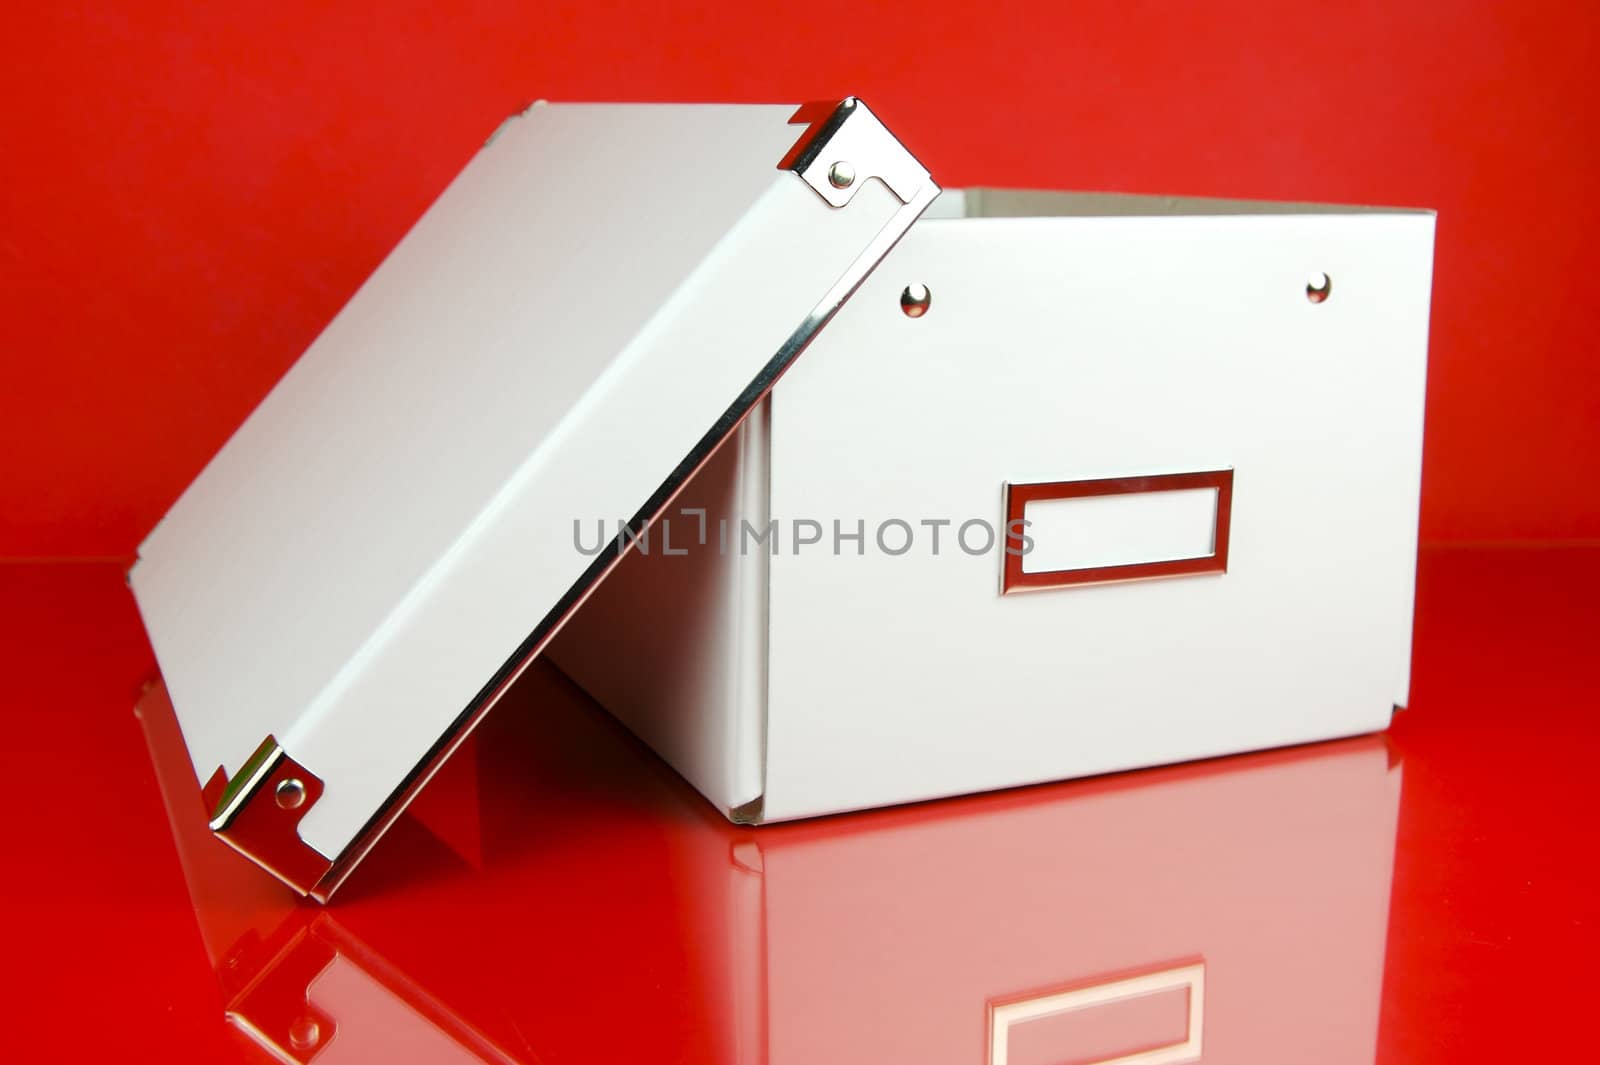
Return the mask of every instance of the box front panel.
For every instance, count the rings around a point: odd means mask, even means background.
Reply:
[[[1378,730],[1407,697],[1433,217],[1396,214],[927,220],[915,229],[772,396],[772,517],[786,535],[771,567],[767,819],[798,817]],[[1230,498],[1212,500],[1209,542],[1200,505],[1103,508],[1074,544],[1071,526],[1041,512],[1039,557],[1109,566],[1150,563],[1157,571],[1002,595],[1008,486],[1114,481],[1146,493],[1154,486],[1217,487],[1227,473]],[[1225,564],[1153,580],[1182,553],[1221,547],[1226,536]],[[1333,281],[1324,293],[1306,280],[1319,272]],[[819,525],[820,542],[799,543]]]

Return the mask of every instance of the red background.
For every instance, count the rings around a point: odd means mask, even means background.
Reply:
[[[794,100],[860,92],[948,185],[979,183],[1421,205],[1440,210],[1422,529],[1427,541],[1584,540],[1600,546],[1600,391],[1595,383],[1593,288],[1600,10],[1593,2],[1153,3],[1105,0],[1032,9],[995,3],[957,13],[922,5],[791,4],[782,17],[731,5],[661,11],[604,4],[476,6],[471,12],[421,13],[393,4],[359,14],[298,4],[90,13],[58,2],[2,12],[0,56],[0,557],[126,557],[194,474],[505,115],[532,99]],[[1593,551],[1426,550],[1422,559],[1413,704],[1390,733],[1405,770],[1378,1051],[1385,1064],[1556,1059],[1586,1043],[1596,945],[1593,795],[1600,555]],[[0,903],[13,935],[3,995],[20,1021],[7,1048],[22,1059],[229,1058],[231,1043],[130,705],[154,663],[116,565],[0,567],[0,666],[8,731],[0,766],[19,806]],[[583,939],[592,927],[555,922],[549,934]],[[410,899],[404,883],[368,904]],[[542,878],[556,898],[572,883]],[[364,874],[382,879],[381,852]]]
[[[704,4],[664,8],[587,1],[581,4],[493,4],[432,12],[391,4],[361,12],[313,4],[144,6],[120,13],[44,5],[7,13],[0,39],[0,300],[0,504],[0,557],[124,557],[504,116],[534,98],[791,101],[857,92],[891,123],[946,185],[994,184],[1429,206],[1439,211],[1422,528],[1425,541],[1600,539],[1600,393],[1593,374],[1592,254],[1596,236],[1597,7],[1569,2],[1292,4],[1099,1],[1034,7],[993,3],[961,11],[924,4]]]

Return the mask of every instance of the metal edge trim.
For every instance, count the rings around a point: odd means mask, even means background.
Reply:
[[[844,124],[855,112],[859,104],[858,97],[850,96],[839,101],[827,118],[813,126],[779,164],[779,168],[801,174],[819,158],[823,149]],[[795,117],[799,118],[806,113],[808,107],[802,107]]]
[[[270,776],[273,769],[285,753],[274,737],[269,734],[234,775],[228,779],[223,791],[209,817],[210,830],[217,833],[223,832],[250,800],[263,782]]]
[[[330,870],[304,893],[325,904],[413,799],[575,611],[624,556],[634,541],[665,508],[721,443],[737,427],[910,228],[942,190],[931,178],[912,200],[900,207],[854,262],[626,526],[631,534],[615,538],[619,546],[599,555],[446,730],[345,849],[331,859]]]

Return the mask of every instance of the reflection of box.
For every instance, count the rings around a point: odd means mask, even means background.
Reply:
[[[1244,767],[1186,770],[1143,787],[1132,777],[1059,802],[1021,796],[989,813],[853,831],[835,821],[760,840],[734,855],[750,871],[748,891],[759,903],[762,951],[751,958],[765,995],[771,1065],[831,1061],[980,1061],[979,1040],[988,1043],[991,1063],[1015,1065],[1111,1060],[1136,1050],[1165,1050],[1149,1062],[1202,1061],[1238,1062],[1370,1062],[1376,1042],[1400,776],[1378,739]]]
[[[692,1061],[706,1065],[854,1063],[1103,1062],[1143,1049],[1167,1055],[1142,1061],[1339,1065],[1373,1060],[1401,775],[1380,737],[756,831],[723,822],[550,670],[536,666],[488,722],[478,744],[419,805],[438,838],[404,819],[359,899],[325,912],[294,906],[278,892],[255,891],[208,833],[162,690],[143,702],[146,727],[201,923],[234,1022],[289,1061],[481,1060],[555,1065],[598,1060]]]
[[[552,657],[736,820],[772,821],[1373,731],[1407,698],[1433,223],[1426,212],[984,191],[946,194],[866,283],[736,438],[694,479],[668,515],[557,638]],[[1006,556],[1008,521],[1028,518],[1029,556]]]

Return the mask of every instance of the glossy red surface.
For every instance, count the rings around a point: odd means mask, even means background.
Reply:
[[[12,830],[4,887],[9,1060],[269,1061],[258,1044],[275,1043],[290,1061],[403,1061],[984,1062],[997,1027],[1008,1030],[1011,1065],[1088,1060],[1178,1042],[1192,1034],[1186,1008],[1198,1000],[1205,1062],[1495,1062],[1582,1057],[1592,1002],[1591,960],[1600,950],[1592,772],[1600,747],[1600,550],[1445,550],[1423,554],[1413,702],[1387,735],[770,828],[731,827],[553,670],[531,671],[326,911],[299,903],[207,835],[197,787],[157,686],[132,713],[153,664],[117,568],[103,565],[0,565],[10,732],[3,754]],[[1204,983],[1009,1024],[1006,1005],[1109,992],[1124,978],[1196,971]]]
[[[1422,520],[1423,539],[1600,538],[1600,493],[1572,490],[1600,479],[1600,378],[1594,377],[1591,260],[1599,239],[1600,95],[1594,88],[1600,5],[1569,0],[1360,0],[1343,4],[1076,0],[1072,3],[890,4],[814,0],[798,6],[701,0],[658,5],[600,0],[429,5],[203,4],[148,0],[135,4],[9,4],[0,38],[0,139],[8,164],[0,195],[0,270],[5,388],[0,390],[0,556],[125,556],[507,114],[533,99],[795,101],[857,92],[869,101],[949,187],[978,184],[1421,206],[1439,210]]]

